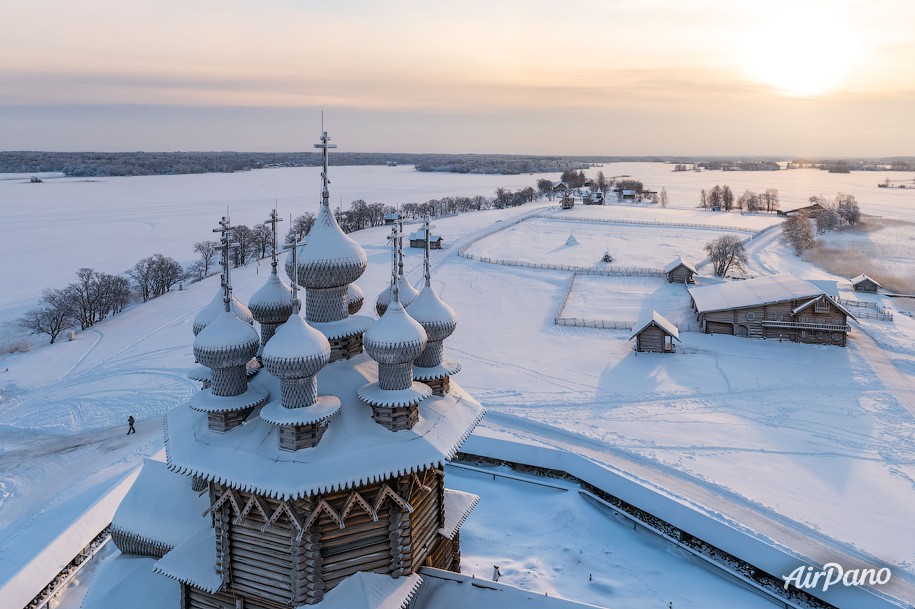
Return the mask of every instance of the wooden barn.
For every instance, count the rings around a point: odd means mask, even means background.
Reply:
[[[865,274],[861,274],[851,280],[852,285],[855,291],[874,293],[878,292],[879,288],[882,287],[880,283]]]
[[[788,340],[796,342],[845,346],[849,330],[848,319],[855,317],[838,303],[836,298],[819,286],[790,274],[776,275],[709,286],[688,288],[703,333],[724,334],[753,338]]]
[[[673,283],[695,283],[694,277],[697,273],[696,268],[690,263],[678,256],[663,269],[667,277],[668,282]]]
[[[410,234],[410,248],[419,248],[424,249],[426,236],[425,229],[422,228]],[[434,234],[430,234],[430,249],[442,249],[442,236]]]
[[[653,309],[650,316],[633,326],[633,332],[629,340],[636,339],[635,351],[640,352],[673,353],[675,349],[673,341],[679,342],[679,332],[676,326]]]
[[[392,225],[396,223],[396,222],[400,220],[400,216],[398,212],[389,212],[384,215],[384,225]]]
[[[561,209],[572,209],[574,206],[574,198],[570,193],[566,192],[562,197],[560,204]]]

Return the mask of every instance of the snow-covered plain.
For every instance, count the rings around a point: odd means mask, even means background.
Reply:
[[[908,507],[915,499],[915,395],[915,321],[898,313],[894,322],[863,321],[855,326],[847,349],[684,333],[676,355],[633,354],[627,333],[554,326],[553,321],[567,290],[570,273],[496,266],[457,257],[457,247],[476,233],[536,209],[556,208],[547,203],[436,220],[450,248],[434,254],[434,285],[457,311],[460,326],[445,348],[464,365],[459,381],[489,408],[486,427],[525,441],[539,441],[583,452],[685,497],[711,517],[734,518],[764,538],[821,562],[843,559],[895,568],[890,591],[911,603],[915,598],[915,527]],[[162,446],[158,416],[196,390],[183,374],[191,364],[191,320],[217,289],[213,278],[128,311],[67,342],[1,357],[0,408],[0,583],[16,572],[31,553],[66,529],[66,515],[88,494],[102,491]],[[118,189],[70,195],[96,183],[63,180],[34,185],[0,181],[0,215],[20,223],[4,225],[4,257],[30,261],[2,275],[0,311],[9,320],[45,286],[65,284],[80,265],[117,272],[156,250],[187,261],[192,241],[206,239],[228,201],[236,221],[251,223],[265,218],[276,197],[298,213],[316,207],[311,196],[283,200],[283,188],[304,194],[310,186],[296,182],[309,170],[271,170],[241,174],[105,180]],[[883,174],[831,174],[810,170],[754,174],[670,174],[666,165],[604,166],[607,175],[631,173],[653,187],[667,186],[674,207],[692,208],[700,185],[752,183],[751,188],[779,187],[785,202],[839,189],[857,195],[864,212],[907,219],[913,215],[907,192],[875,188]],[[386,184],[342,199],[420,200],[452,193],[487,193],[496,177],[401,174],[395,168],[333,168],[335,198],[355,175]],[[575,215],[619,219],[623,213],[653,220],[734,225],[757,230],[778,220],[759,216],[616,205],[572,210]],[[829,279],[831,275],[794,257],[774,232],[750,242],[752,273],[795,272],[806,278]],[[386,230],[377,227],[354,235],[369,254],[369,269],[360,281],[369,307],[387,278]],[[232,274],[243,302],[264,282],[264,264]],[[28,205],[15,205],[9,186],[37,193],[46,186],[62,189],[51,198],[29,194]],[[646,257],[656,246],[656,227],[645,226],[635,244]],[[419,250],[407,250],[409,275],[418,279]],[[137,436],[122,436],[129,412],[140,420]],[[112,228],[103,221],[119,214],[136,216]],[[673,299],[665,316],[689,316]],[[513,176],[515,187],[531,184],[537,176]],[[82,205],[91,220],[68,232],[70,220],[83,222]],[[518,244],[521,259],[534,255]],[[414,175],[423,186],[408,190]],[[111,247],[94,246],[111,237]]]

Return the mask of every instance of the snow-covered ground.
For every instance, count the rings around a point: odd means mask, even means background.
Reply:
[[[710,517],[737,520],[759,535],[822,562],[843,559],[894,567],[892,590],[911,604],[915,599],[915,527],[908,508],[915,499],[915,321],[898,313],[894,322],[863,321],[854,326],[848,349],[684,333],[676,355],[634,354],[627,333],[554,326],[553,320],[566,294],[570,273],[498,266],[457,257],[457,249],[476,233],[519,216],[557,207],[547,203],[436,220],[450,248],[434,253],[434,285],[458,313],[459,326],[445,348],[464,365],[459,379],[489,410],[486,427],[586,453],[689,499]],[[196,390],[183,373],[193,362],[191,320],[217,289],[214,277],[131,309],[70,341],[1,357],[0,398],[0,583],[19,570],[27,557],[67,528],[66,516],[91,494],[103,492],[162,445],[158,417]],[[97,183],[54,181],[18,187],[63,188],[54,201],[31,201],[31,222],[9,203],[7,182],[0,183],[3,219],[19,217],[13,246],[0,239],[6,259],[31,260],[2,275],[0,311],[11,314],[45,285],[65,284],[80,265],[116,272],[172,242],[184,251],[169,254],[187,260],[191,242],[210,238],[210,228],[231,198],[234,220],[250,223],[267,217],[280,171],[230,175],[118,179],[118,190],[71,197],[69,193]],[[588,278],[568,302],[591,318],[620,318],[628,289],[645,305],[657,294],[635,277],[629,287],[619,278]],[[615,219],[637,213],[644,220],[723,224],[760,229],[774,218],[648,207],[574,208],[572,214]],[[751,273],[795,272],[805,278],[828,279],[831,275],[793,256],[775,231],[749,242]],[[385,284],[388,270],[384,227],[355,234],[369,255],[369,270],[358,282],[367,295],[366,311]],[[813,193],[831,192],[836,174],[798,170],[776,174],[688,174],[713,183],[757,178],[757,191],[769,181],[810,175],[828,180]],[[874,188],[874,206],[857,192],[863,211],[906,218],[913,212],[896,193]],[[232,275],[243,302],[263,283],[267,266],[252,265]],[[660,226],[643,226],[631,242],[634,253],[647,260],[658,247]],[[658,283],[664,315],[689,319],[688,302],[664,292],[677,287]],[[143,216],[112,227],[101,223],[113,208]],[[540,244],[519,240],[514,251],[522,260],[534,257]],[[68,242],[65,227],[85,218],[70,201],[87,206],[88,218]],[[411,277],[418,278],[420,250],[407,250],[406,263]],[[492,186],[470,175],[465,194],[485,192]],[[667,182],[673,206],[693,206],[686,196]],[[125,437],[125,419],[132,412],[139,420],[137,436]],[[839,284],[845,297],[874,298],[892,308],[893,300],[850,294],[848,283]],[[659,168],[647,164],[637,177],[656,187],[649,174]],[[101,242],[111,232],[111,248],[89,246],[82,240]],[[202,179],[181,198],[176,184],[189,184]],[[335,189],[351,176],[336,168]],[[309,210],[303,195],[293,212]],[[576,236],[591,224],[573,223]],[[475,564],[475,553],[467,551],[464,564]],[[536,178],[515,176],[520,187]],[[409,197],[420,201],[447,192]],[[604,167],[608,175],[627,173]],[[867,173],[868,183],[883,177]]]
[[[575,279],[561,317],[611,321],[636,322],[651,314],[651,310],[656,310],[678,326],[683,327],[696,324],[695,316],[691,313],[689,293],[684,285],[668,283],[665,278],[651,277],[614,277],[578,275]]]

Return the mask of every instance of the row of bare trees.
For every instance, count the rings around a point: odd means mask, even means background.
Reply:
[[[774,212],[778,210],[780,205],[778,189],[768,188],[760,193],[748,190],[736,197],[728,184],[722,186],[717,184],[709,190],[703,189],[700,192],[699,208],[728,212],[734,209],[739,211],[758,212]]]
[[[44,291],[38,306],[28,311],[19,320],[19,324],[33,334],[47,334],[52,344],[63,331],[77,327],[84,330],[98,323],[107,317],[121,312],[130,302],[133,288],[144,302],[167,292],[185,277],[184,271],[178,262],[161,254],[156,254],[138,262],[126,272],[127,276],[104,273],[85,267],[77,270],[77,280],[61,289],[49,289]]]

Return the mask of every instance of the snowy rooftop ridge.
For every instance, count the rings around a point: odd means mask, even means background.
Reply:
[[[878,287],[882,287],[881,284],[866,274],[861,274],[851,279],[851,284],[856,285],[864,281],[869,281],[873,283]]]
[[[825,294],[824,290],[807,281],[788,273],[723,283],[715,285],[688,288],[698,311],[701,313],[764,305],[787,300],[811,299]]]
[[[696,275],[697,271],[696,268],[690,263],[684,260],[678,255],[674,260],[666,265],[663,269],[665,273],[669,273],[678,267],[682,265]]]
[[[207,523],[155,563],[153,571],[182,583],[191,585],[210,593],[215,593],[223,586],[222,577],[215,571],[216,557],[216,545],[215,530]]]
[[[650,315],[648,315],[633,326],[633,330],[629,339],[630,341],[651,324],[655,324],[668,334],[679,341],[679,332],[678,327],[660,314],[656,310],[652,310]]]
[[[474,494],[445,488],[444,493],[444,504],[445,518],[444,525],[437,530],[440,534],[449,539],[453,539],[455,535],[469,515],[479,502],[480,497]]]

